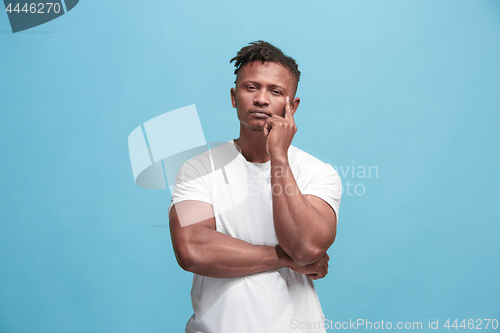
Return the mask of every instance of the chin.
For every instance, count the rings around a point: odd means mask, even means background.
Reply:
[[[264,124],[257,123],[251,122],[250,123],[246,122],[241,122],[241,124],[249,129],[253,132],[265,132],[263,131],[264,127]]]
[[[263,128],[264,128],[263,126],[259,125],[255,125],[253,126],[248,126],[249,129],[253,132],[264,132]]]
[[[265,121],[264,123],[260,122],[255,122],[257,123],[250,123],[248,127],[253,131],[263,132],[264,127],[265,125]]]
[[[250,127],[251,130],[255,132],[263,132],[263,127]]]

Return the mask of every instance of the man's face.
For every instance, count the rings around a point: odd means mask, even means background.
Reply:
[[[233,107],[237,109],[238,117],[241,123],[253,131],[263,131],[264,126],[267,118],[274,114],[284,117],[285,113],[285,100],[288,95],[292,105],[292,112],[294,113],[298,106],[300,100],[296,98],[292,100],[295,88],[296,80],[287,68],[279,64],[271,62],[267,62],[255,61],[256,62],[246,64],[239,69],[236,84],[236,88],[231,88],[231,98]]]

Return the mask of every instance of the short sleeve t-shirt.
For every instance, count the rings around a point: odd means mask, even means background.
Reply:
[[[323,327],[324,317],[312,280],[288,268],[281,268],[275,270],[233,278],[212,278],[194,274],[191,294],[194,314],[187,323],[186,332],[220,333],[247,332],[325,332]],[[256,245],[267,245],[274,246],[278,244],[274,229],[272,209],[272,193],[282,189],[271,189],[270,172],[270,161],[263,163],[250,163],[239,152],[232,140],[189,160],[180,169],[176,179],[170,207],[182,201],[191,200],[206,202],[212,205],[216,223],[216,230]],[[341,182],[338,173],[329,165],[291,145],[288,152],[289,164],[301,193],[317,196],[329,204],[338,216],[341,193]]]

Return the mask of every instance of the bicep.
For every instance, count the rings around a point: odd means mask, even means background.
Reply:
[[[329,226],[329,227],[333,229],[335,235],[337,223],[337,218],[336,214],[334,210],[327,202],[320,198],[316,196],[312,195],[305,195],[306,198],[310,204],[320,212],[325,219]]]
[[[200,231],[202,232],[207,229],[216,230],[215,218],[213,212],[212,205],[208,203],[199,201],[188,200],[177,203],[173,206],[170,212],[169,217],[170,230],[174,252],[182,267],[181,261],[185,261],[184,258],[189,255],[191,245],[199,241]]]
[[[321,166],[318,170],[311,171],[311,174],[315,174],[301,193],[306,193],[305,195],[309,203],[313,205],[325,218],[328,222],[328,224],[336,229],[338,218],[337,216],[339,209],[342,190],[342,185],[340,177],[333,167],[328,164]]]

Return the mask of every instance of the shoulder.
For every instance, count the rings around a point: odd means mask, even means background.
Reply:
[[[306,169],[309,172],[316,170],[330,173],[335,176],[339,176],[337,172],[329,163],[324,162],[310,154],[292,145],[291,145],[288,152],[289,160],[292,169],[296,169],[301,171]]]
[[[188,159],[182,165],[178,173],[188,177],[191,175],[195,177],[198,177],[206,175],[222,167],[232,161],[236,157],[238,152],[234,147],[232,140],[228,142],[211,144],[215,147],[205,151],[195,156]]]
[[[308,162],[319,163],[317,162],[323,163],[322,161],[310,154],[292,145],[290,145],[288,153],[290,159],[299,160],[297,161],[305,160],[303,161]]]
[[[335,197],[340,196],[341,187],[342,185],[341,179],[336,169],[330,165],[294,146],[290,146],[289,153],[289,163],[300,189],[306,191],[306,189],[311,192],[308,194],[314,194],[312,189],[319,190],[329,189],[335,192]]]
[[[169,212],[172,207],[179,202],[188,200],[206,202],[212,204],[211,192],[212,186],[213,172],[225,166],[230,161],[231,153],[231,147],[237,152],[232,141],[218,145],[211,145],[215,148],[208,150],[206,146],[190,150],[177,155],[175,163],[171,163],[172,169],[176,162],[178,170],[173,190]],[[166,167],[173,160],[165,161]]]
[[[330,205],[335,212],[338,220],[338,214],[342,189],[342,184],[341,179],[337,171],[328,163],[326,163],[311,155],[291,145],[289,152],[289,160],[292,170],[302,194],[307,195],[313,195],[320,198]]]

